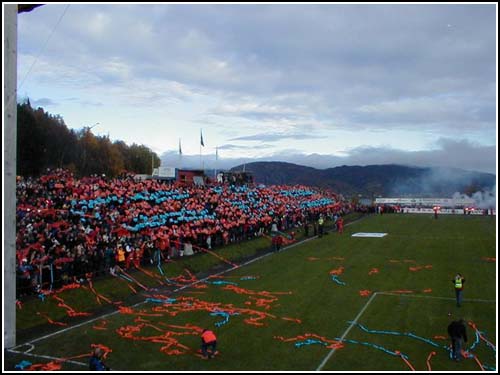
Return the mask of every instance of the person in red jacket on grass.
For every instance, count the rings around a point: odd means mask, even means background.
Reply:
[[[218,352],[216,349],[217,344],[217,340],[216,336],[213,331],[207,329],[203,329],[201,337],[201,347],[203,358],[206,359],[213,358]],[[210,355],[208,352],[208,348],[212,349],[211,350]]]
[[[343,219],[342,217],[338,217],[340,218],[338,219],[336,225],[337,223],[338,233],[343,233],[343,228],[344,224]]]

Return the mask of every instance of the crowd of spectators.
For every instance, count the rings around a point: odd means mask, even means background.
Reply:
[[[184,186],[178,183],[153,180],[135,181],[132,174],[110,179],[105,176],[94,176],[77,179],[68,170],[56,169],[38,178],[17,178],[17,236],[16,245],[18,285],[18,295],[29,294],[49,285],[54,288],[70,282],[83,282],[85,275],[90,273],[95,276],[105,275],[116,264],[125,269],[154,262],[158,253],[165,259],[181,256],[186,245],[195,252],[202,248],[210,249],[246,240],[270,232],[273,225],[282,231],[316,221],[321,213],[332,217],[350,209],[336,194],[303,186],[280,186],[215,184],[206,186]]]

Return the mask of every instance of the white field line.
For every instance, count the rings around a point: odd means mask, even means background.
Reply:
[[[448,300],[455,301],[455,298],[434,296],[424,295],[417,295],[397,293],[387,292],[374,292],[369,300],[365,305],[352,322],[341,337],[340,340],[341,341],[345,338],[351,329],[357,322],[368,306],[372,301],[376,295],[383,295],[404,297],[415,298],[422,298],[433,299]],[[321,371],[326,363],[336,351],[336,348],[333,348],[318,367],[315,371]],[[487,303],[496,303],[496,300],[474,299],[464,299],[463,301]]]
[[[372,294],[370,298],[346,330],[340,338],[339,342],[340,341],[342,342],[352,328],[357,322],[358,320],[373,300],[376,296],[378,293],[376,292]],[[327,355],[323,360],[316,370],[317,371],[321,371],[324,366],[330,358],[335,352],[337,348],[333,348]]]
[[[58,361],[75,364],[78,365],[88,367],[88,363],[84,363],[71,360],[66,360],[59,358],[45,355],[33,354],[29,353],[29,351],[27,352],[18,351],[13,349],[8,349],[9,352],[13,353],[20,354],[32,357],[42,358],[52,360]]]
[[[378,294],[383,295],[398,296],[402,297],[415,298],[424,298],[433,299],[448,300],[453,301],[457,300],[455,298],[447,297],[443,297],[427,295],[417,295],[400,293],[384,292],[378,292]],[[471,302],[492,303],[496,303],[496,300],[476,299],[465,299],[464,297],[463,302]]]

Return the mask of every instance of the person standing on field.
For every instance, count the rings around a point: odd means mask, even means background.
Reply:
[[[457,274],[452,281],[454,285],[456,297],[456,303],[457,307],[460,307],[462,303],[463,297],[463,288],[465,281],[465,280],[460,273],[457,273]]]
[[[464,320],[461,319],[456,321],[451,322],[448,327],[448,333],[450,337],[452,346],[452,358],[456,361],[460,361],[462,353],[462,349],[464,344],[467,340],[466,328]]]

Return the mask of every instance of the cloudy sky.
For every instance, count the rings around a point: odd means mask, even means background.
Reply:
[[[422,166],[447,166],[496,173],[497,4],[376,5],[364,4],[231,4],[136,4],[49,4],[18,16],[18,95],[21,100],[28,97],[33,105],[62,116],[69,127],[77,129],[99,123],[93,130],[95,134],[147,145],[162,157],[164,165],[200,166],[224,168],[255,160],[277,160],[324,168],[342,165],[361,165],[389,163]],[[200,159],[200,132],[202,128],[205,146]],[[179,158],[179,139],[184,154]],[[219,158],[215,160],[216,146]]]

